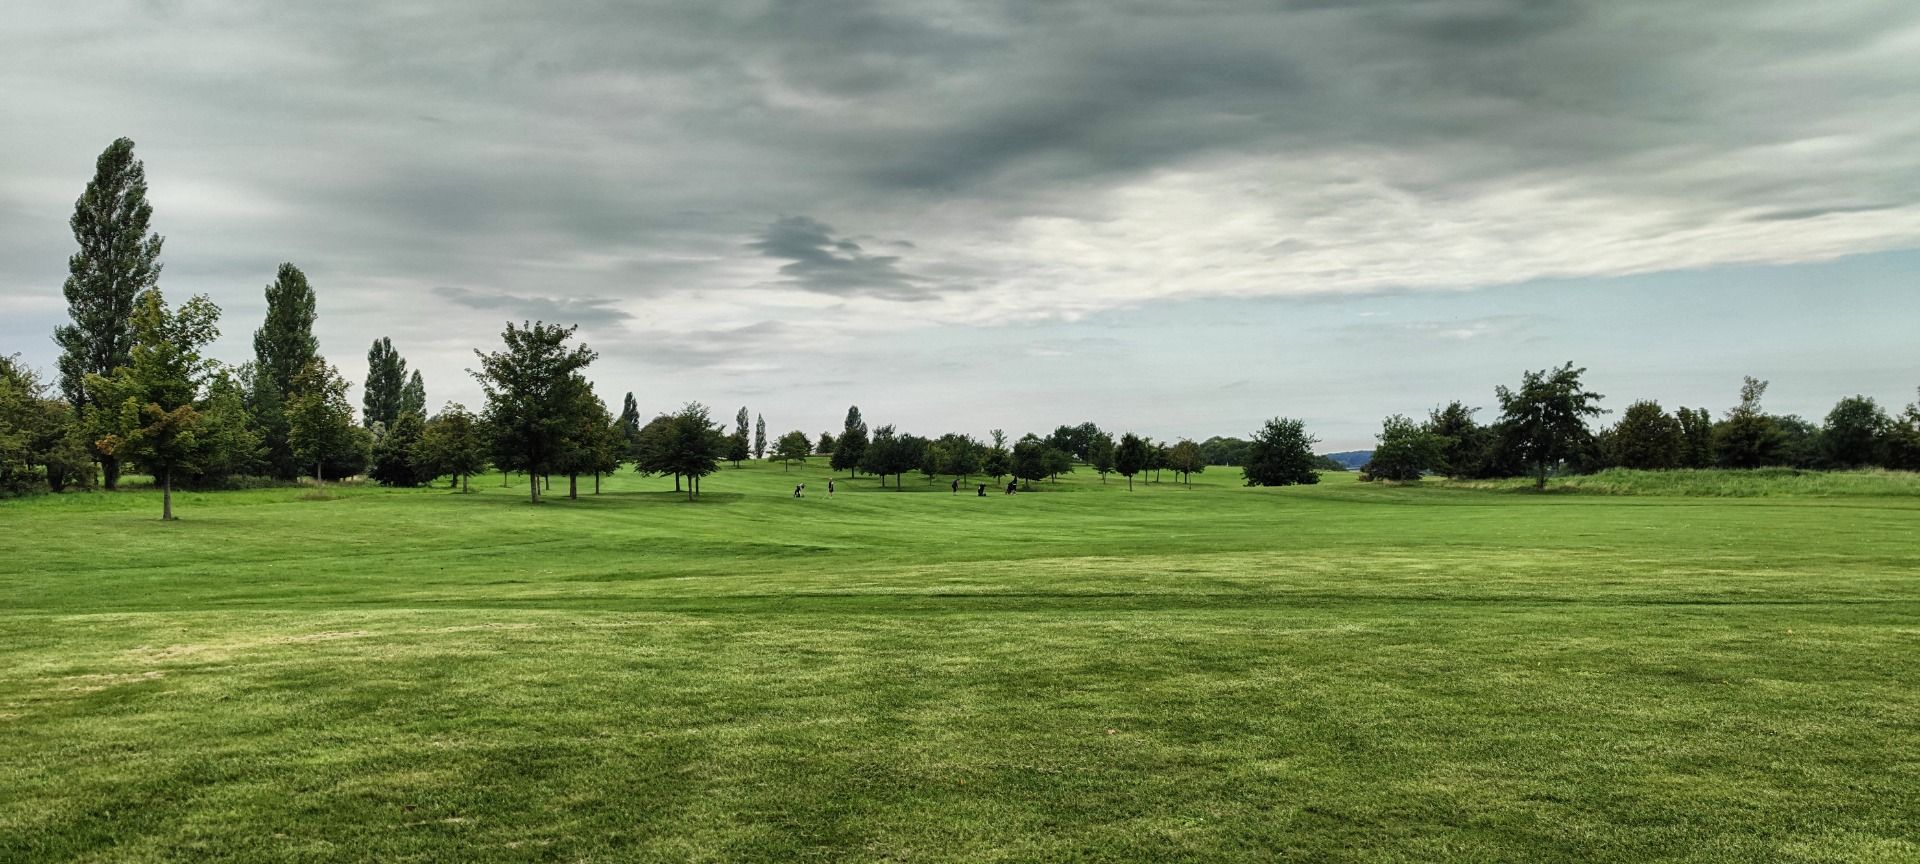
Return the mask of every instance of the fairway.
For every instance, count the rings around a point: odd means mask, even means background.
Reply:
[[[833,498],[817,465],[722,468],[690,504],[666,480],[623,474],[570,502],[559,477],[546,504],[528,505],[524,478],[476,477],[471,494],[364,487],[175,494],[179,523],[159,523],[157,493],[142,491],[0,500],[0,861],[34,861],[1915,861],[1920,847],[1920,495],[1724,498],[1581,495],[1361,484],[1339,474],[1312,488],[1242,489],[1236,469],[1214,467],[1186,486],[1074,475],[1025,495],[956,496],[911,474],[900,492],[842,474]]]

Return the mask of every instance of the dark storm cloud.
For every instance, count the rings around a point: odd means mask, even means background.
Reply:
[[[877,256],[866,253],[859,244],[849,239],[833,237],[831,227],[807,216],[788,216],[777,219],[764,230],[759,239],[747,245],[767,257],[787,261],[779,269],[790,284],[811,292],[837,296],[865,295],[892,300],[929,300],[937,291],[925,280],[899,271],[897,256]]]

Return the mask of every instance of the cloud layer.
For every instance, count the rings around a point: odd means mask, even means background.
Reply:
[[[76,16],[68,5],[31,0],[10,5],[0,61],[0,311],[16,321],[4,336],[49,331],[59,316],[66,216],[99,150],[122,133],[136,138],[153,182],[157,227],[168,236],[168,286],[211,293],[250,326],[277,261],[301,263],[322,291],[323,340],[344,356],[384,334],[455,373],[466,346],[505,317],[565,318],[608,346],[750,332],[757,360],[716,365],[717,381],[833,351],[827,333],[1062,320],[1177,298],[1301,296],[1469,288],[1555,276],[1601,276],[1753,262],[1793,262],[1920,245],[1920,10],[1905,0],[1536,2],[1532,0],[1373,0],[1369,2],[854,2],[255,4],[126,1]],[[699,349],[610,351],[647,369],[686,369]]]

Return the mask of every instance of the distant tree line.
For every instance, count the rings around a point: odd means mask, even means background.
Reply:
[[[1363,479],[1410,481],[1429,474],[1468,479],[1530,476],[1542,488],[1551,475],[1589,473],[1614,467],[1647,470],[1786,467],[1815,470],[1871,468],[1920,471],[1920,400],[1894,415],[1866,396],[1844,397],[1817,423],[1795,415],[1769,414],[1761,405],[1769,382],[1751,377],[1744,378],[1735,406],[1716,419],[1707,408],[1680,407],[1670,413],[1652,399],[1629,404],[1615,424],[1596,427],[1593,421],[1608,411],[1600,407],[1604,397],[1585,388],[1580,381],[1586,370],[1569,365],[1524,373],[1518,388],[1496,387],[1497,418],[1484,425],[1475,419],[1480,410],[1458,400],[1431,411],[1424,422],[1399,414],[1384,419],[1371,462],[1361,470]]]

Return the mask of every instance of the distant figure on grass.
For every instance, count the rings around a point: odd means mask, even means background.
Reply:
[[[836,486],[834,479],[830,478],[828,482],[828,490],[830,498],[833,497]]]
[[[1018,480],[1013,480],[1006,486],[1005,494],[1016,494]]]
[[[978,491],[977,493],[978,497],[986,497],[985,484],[983,483],[978,485]]]
[[[953,494],[957,495],[957,492],[959,484],[957,477],[952,481],[951,488]]]
[[[797,484],[792,497],[799,498],[803,497],[804,484]]]

